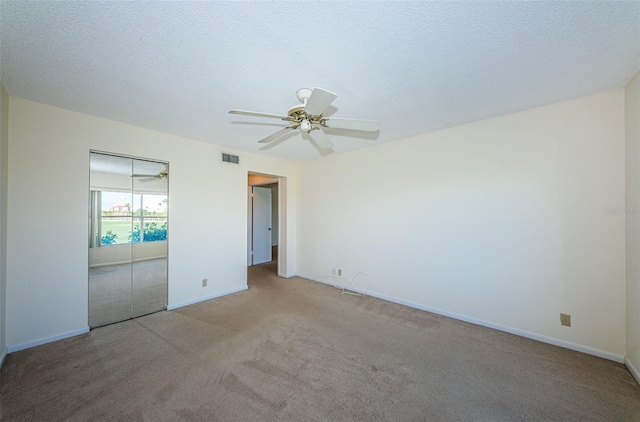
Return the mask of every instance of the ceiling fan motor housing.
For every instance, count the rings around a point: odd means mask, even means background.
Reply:
[[[298,90],[296,94],[298,99],[301,103],[306,104],[307,101],[310,97],[312,93],[312,90],[308,88],[302,88]]]
[[[300,124],[300,129],[307,132],[311,130],[313,124],[322,125],[324,118],[322,114],[318,116],[314,116],[307,114],[304,110],[304,106],[295,106],[290,108],[287,115],[291,117],[290,121],[293,123]],[[306,121],[308,122],[308,126],[302,122]]]

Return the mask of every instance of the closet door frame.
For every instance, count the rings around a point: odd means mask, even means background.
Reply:
[[[101,186],[93,178],[94,171],[93,164],[90,165],[89,184],[89,220],[87,226],[89,235],[88,250],[88,264],[89,270],[88,285],[88,322],[91,329],[115,323],[162,310],[166,310],[168,299],[168,267],[169,217],[169,162],[162,160],[153,159],[97,150],[90,150],[89,158],[92,163],[93,157],[97,155],[111,157],[117,159],[130,160],[131,170],[126,176],[131,178],[131,183],[124,189],[125,183],[117,183],[118,186]],[[153,216],[146,216],[148,220],[164,221],[164,240],[149,241],[148,245],[152,245],[159,249],[164,256],[138,259],[142,261],[160,258],[164,259],[164,264],[156,268],[163,268],[164,274],[154,280],[154,291],[158,297],[157,303],[140,311],[134,310],[134,291],[136,287],[135,272],[134,246],[144,244],[144,226],[140,226],[144,221],[144,212],[141,205],[138,211],[141,215],[137,217],[134,202],[135,195],[139,195],[142,204],[144,194],[151,198],[152,195],[165,196],[165,205],[164,216],[161,212]],[[122,309],[121,315],[110,318],[99,318],[97,322],[95,314],[92,323],[92,303],[94,310],[102,298],[93,291],[96,300],[92,300],[92,288],[96,290],[96,275],[101,271],[108,276],[108,271],[118,265],[126,265],[126,262],[114,262],[96,263],[96,255],[100,255],[102,246],[115,248],[108,252],[112,255],[118,255],[118,259],[122,259],[127,252],[114,250],[123,245],[128,245],[128,263],[129,267],[128,288],[128,312],[126,318]],[[103,215],[101,208],[102,204],[99,200],[104,192],[110,192],[109,188],[116,192],[123,192],[130,196],[131,214],[131,225],[129,233],[131,237],[128,242],[114,245],[102,245],[101,241],[104,234],[100,231]],[[144,185],[136,190],[135,178],[135,162],[162,169],[166,176],[158,179],[165,185],[164,190],[158,190],[156,184],[156,190],[144,190]],[[142,242],[135,242],[134,230],[136,218],[140,221],[137,234]],[[125,175],[121,169],[120,173],[103,171],[108,174],[117,174],[120,179]],[[120,285],[124,272],[119,268]],[[109,296],[110,292],[102,291],[103,296]],[[113,288],[118,287],[115,281]],[[162,229],[155,233],[163,233]],[[114,293],[115,301],[118,295]],[[109,304],[108,300],[101,300]],[[158,279],[161,283],[155,283]]]

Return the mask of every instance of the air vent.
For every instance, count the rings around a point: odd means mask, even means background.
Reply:
[[[235,164],[239,164],[239,156],[229,154],[225,153],[222,153],[222,161],[225,162]]]

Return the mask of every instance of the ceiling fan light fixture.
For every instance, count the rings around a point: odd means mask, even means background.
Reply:
[[[311,125],[309,121],[310,120],[304,119],[300,122],[300,130],[302,131],[309,132],[311,129]]]

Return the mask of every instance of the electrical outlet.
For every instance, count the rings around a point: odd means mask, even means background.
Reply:
[[[332,267],[332,275],[336,275],[337,270],[336,270],[335,266],[333,269]]]
[[[338,269],[338,276],[342,276],[342,269]]]
[[[571,327],[571,315],[567,314],[562,314],[561,312],[560,317],[560,319],[561,325],[569,327]]]
[[[206,279],[202,279],[202,287],[207,287],[208,280],[205,278]]]

